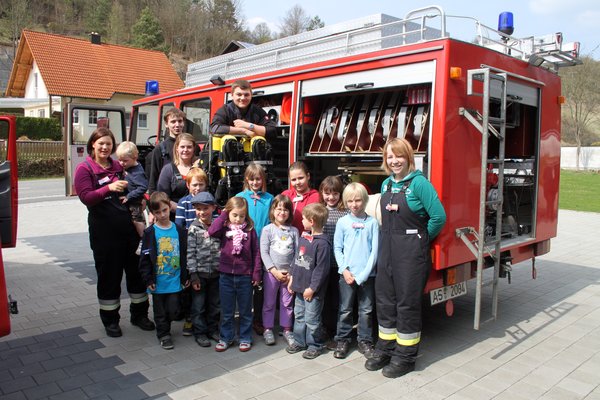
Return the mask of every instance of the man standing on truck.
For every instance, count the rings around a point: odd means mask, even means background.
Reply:
[[[260,107],[252,103],[252,88],[250,83],[245,80],[236,80],[232,85],[232,102],[222,106],[215,114],[210,125],[210,133],[219,135],[234,134],[241,134],[249,136],[247,137],[261,136],[269,140],[276,136],[276,124],[268,117],[266,112]]]
[[[149,178],[148,193],[156,192],[157,183],[162,167],[172,161],[174,143],[178,135],[183,132],[186,118],[186,114],[178,108],[173,107],[167,111],[164,117],[164,121],[169,131],[169,136],[159,143],[152,151],[149,155],[146,161],[146,173]]]

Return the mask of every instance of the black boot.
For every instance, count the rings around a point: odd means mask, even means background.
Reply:
[[[118,337],[122,336],[122,332],[119,326],[119,319],[120,321],[119,311],[120,307],[114,310],[105,310],[101,309],[99,313],[100,317],[105,329],[107,336],[112,337]]]
[[[371,357],[365,361],[365,368],[370,371],[375,371],[385,367],[390,363],[391,357],[383,352],[377,349],[375,349],[372,353]]]
[[[146,331],[152,331],[155,329],[155,325],[148,317],[149,302],[147,300],[140,303],[130,303],[130,313],[131,317],[130,320],[131,324],[140,328]]]
[[[398,364],[391,362],[385,366],[382,371],[383,376],[390,378],[397,378],[414,371],[415,367],[415,363],[404,363]]]
[[[120,328],[118,323],[112,323],[110,324],[105,326],[105,329],[107,336],[112,337],[120,337],[122,336],[122,332]]]
[[[130,319],[131,324],[140,328],[143,330],[148,331],[153,331],[155,328],[155,324],[146,316],[141,316],[143,317],[131,318],[131,321]]]

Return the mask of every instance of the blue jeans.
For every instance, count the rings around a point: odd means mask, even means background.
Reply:
[[[211,334],[217,332],[220,318],[220,306],[219,277],[211,278],[200,278],[201,287],[199,291],[192,290],[191,319],[193,326],[193,333],[196,338],[202,334]]]
[[[293,332],[294,336],[294,340],[297,345],[311,349],[322,350],[324,344],[322,336],[320,332],[321,318],[323,303],[322,299],[315,295],[310,302],[303,299],[302,293],[296,293],[294,312],[295,316]]]
[[[233,341],[235,334],[234,317],[235,315],[236,303],[239,311],[239,342],[245,342],[252,343],[252,308],[253,290],[250,275],[236,275],[221,273],[219,278],[221,310],[221,318],[220,336],[221,340],[228,342]]]
[[[363,284],[359,285],[355,283],[348,285],[342,275],[340,275],[339,284],[340,304],[338,316],[337,333],[335,337],[335,341],[351,341],[351,335],[353,324],[353,311],[355,299],[358,297],[358,326],[357,333],[358,341],[365,341],[373,343],[373,327],[372,322],[374,299],[375,301],[374,280],[373,276],[369,278]]]

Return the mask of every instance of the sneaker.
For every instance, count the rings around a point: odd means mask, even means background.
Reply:
[[[139,256],[141,254],[142,242],[141,240],[140,240],[137,248],[135,252],[135,254]]]
[[[366,341],[362,340],[364,341],[359,341],[358,345],[358,349],[359,353],[363,354],[366,358],[370,358],[372,354],[373,350],[373,346],[371,342]]]
[[[290,354],[294,354],[299,352],[302,351],[306,350],[306,347],[299,346],[299,345],[294,342],[293,343],[286,347],[286,352]]]
[[[397,378],[407,374],[415,370],[415,363],[408,363],[396,364],[392,362],[383,367],[382,373],[384,377],[391,378]]]
[[[112,337],[120,337],[122,336],[122,332],[120,327],[118,323],[112,323],[106,326],[105,325],[105,329],[107,336]]]
[[[193,325],[191,321],[188,321],[186,320],[183,325],[182,335],[185,336],[192,336],[193,334]]]
[[[136,326],[145,331],[152,331],[155,329],[155,325],[147,316],[143,316],[143,317],[132,318],[130,321],[132,325]]]
[[[195,339],[196,342],[199,346],[204,347],[210,347],[211,345],[210,339],[205,335],[203,334],[199,334]]]
[[[220,339],[220,336],[219,332],[215,331],[210,333],[209,332],[208,337],[209,339],[213,340],[218,343]]]
[[[265,342],[265,344],[270,346],[275,344],[275,337],[273,332],[272,329],[265,329],[263,335]]]
[[[321,350],[317,350],[317,349],[312,348],[307,350],[302,354],[302,357],[305,359],[309,359],[309,360],[317,358],[322,352]]]
[[[215,347],[215,351],[218,352],[222,352],[228,349],[233,343],[234,342],[228,342],[221,340],[219,340],[219,341]]]
[[[174,349],[174,345],[172,340],[170,337],[166,337],[168,338],[160,339],[160,346],[164,349],[169,350]]]
[[[341,340],[337,342],[337,345],[335,350],[333,356],[338,359],[343,359],[347,356],[349,348],[349,342]]]
[[[285,339],[289,347],[290,346],[294,343],[294,336],[292,331],[290,330],[288,330],[283,332],[284,339]]]
[[[242,352],[246,352],[250,350],[252,346],[253,345],[249,342],[240,342],[239,347],[239,351]]]

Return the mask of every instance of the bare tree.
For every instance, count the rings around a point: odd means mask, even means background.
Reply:
[[[21,33],[22,30],[26,27],[31,16],[29,0],[9,0],[8,5],[7,13],[10,20],[10,33],[13,46],[13,53],[12,58],[14,58],[16,54],[16,50]]]
[[[285,16],[284,16],[280,25],[280,37],[285,37],[295,35],[302,32],[306,31],[310,22],[310,18],[305,11],[300,5],[296,4],[291,9],[287,11]]]
[[[125,24],[124,9],[121,3],[117,0],[115,0],[112,5],[108,23],[108,35],[111,42],[115,44],[119,44],[124,43],[126,38],[125,29]]]
[[[600,111],[600,62],[596,61],[590,56],[585,56],[583,59],[583,65],[572,68],[568,68],[561,70],[560,74],[562,78],[562,90],[563,94],[566,98],[566,105],[563,109],[563,115],[565,118],[564,128],[570,128],[570,131],[564,132],[566,136],[572,136],[575,142],[577,148],[576,153],[576,168],[579,169],[581,149],[586,134],[593,123],[598,120]]]
[[[274,39],[273,34],[270,29],[266,23],[262,22],[262,23],[257,24],[250,34],[250,38],[253,43],[258,44],[264,43],[270,41]]]

